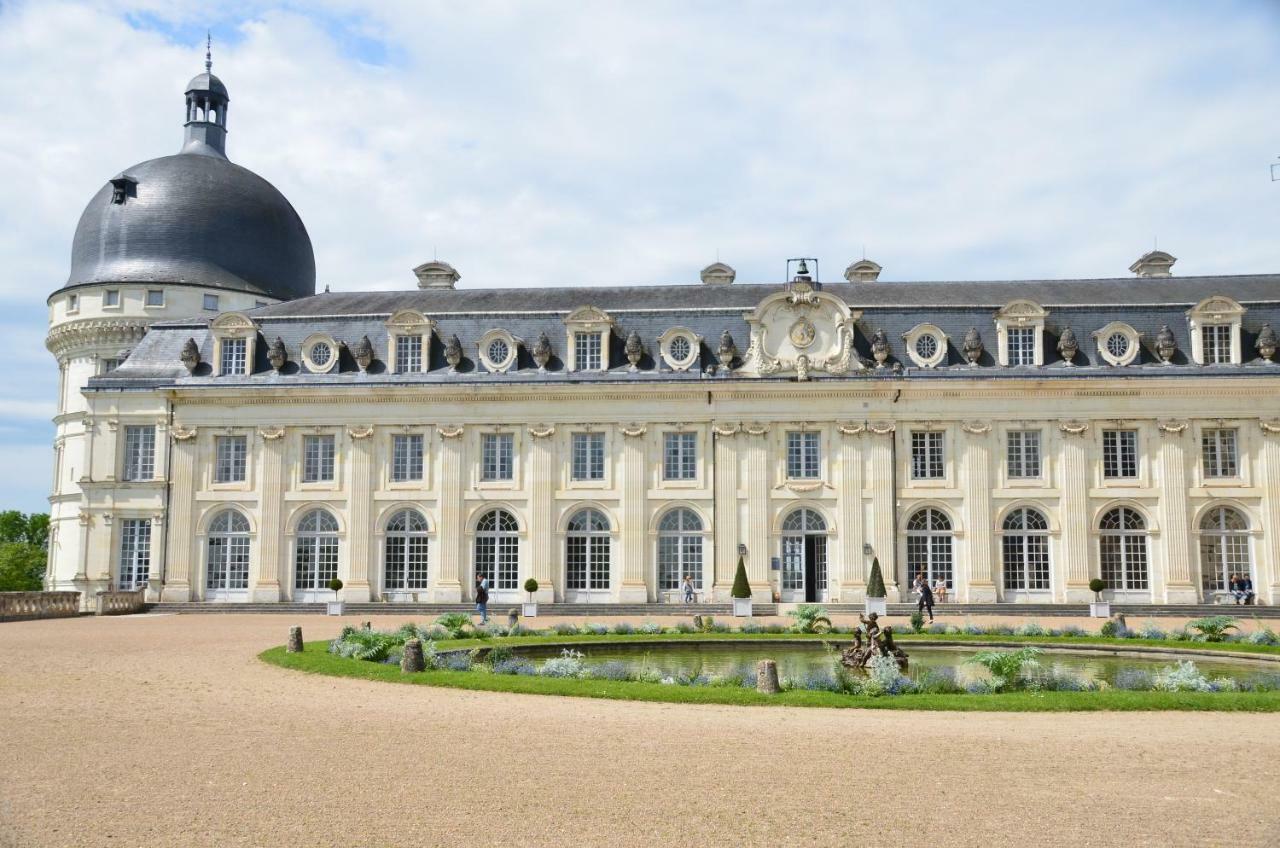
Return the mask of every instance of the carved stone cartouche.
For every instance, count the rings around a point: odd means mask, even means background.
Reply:
[[[1079,349],[1079,345],[1076,336],[1070,327],[1066,327],[1062,332],[1058,344],[1057,349],[1062,358],[1067,365],[1074,365],[1073,361]]]
[[[727,369],[731,367],[733,360],[737,357],[738,353],[735,342],[728,329],[722,333],[717,351],[717,357],[721,367]]]
[[[632,330],[628,335],[625,342],[624,352],[629,363],[629,367],[632,372],[638,370],[638,364],[644,352],[644,347],[640,336],[637,331]]]
[[[180,354],[180,359],[182,363],[187,369],[192,374],[201,361],[199,347],[193,338],[189,338],[184,344]]]
[[[268,360],[273,369],[277,372],[281,371],[287,361],[287,351],[282,339],[278,336],[269,348],[267,355]]]
[[[877,329],[874,333],[871,340],[871,350],[876,363],[876,368],[883,368],[886,361],[890,354],[890,347],[886,335],[882,329]]]
[[[1277,349],[1277,338],[1269,323],[1263,325],[1257,337],[1256,344],[1256,348],[1261,358],[1268,362],[1272,361]]]
[[[1177,350],[1176,340],[1168,325],[1162,325],[1156,336],[1155,345],[1155,349],[1163,364],[1170,364],[1173,356]]]
[[[461,361],[463,353],[462,346],[456,334],[452,334],[447,342],[444,353],[446,361],[451,371],[456,371],[457,367]]]
[[[962,350],[966,358],[970,365],[977,365],[983,353],[984,349],[983,343],[980,335],[976,327],[971,327],[967,332],[964,338]]]
[[[552,354],[552,348],[548,337],[544,331],[539,336],[532,350],[532,356],[539,371],[545,370],[547,364]]]
[[[365,335],[356,343],[352,349],[352,354],[358,366],[362,372],[366,371],[372,362],[374,357],[372,345],[367,335]]]

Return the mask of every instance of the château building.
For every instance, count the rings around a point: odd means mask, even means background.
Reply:
[[[178,154],[135,165],[106,182],[89,203],[76,230],[69,281],[51,296],[49,346],[61,368],[48,585],[54,589],[146,588],[148,598],[169,601],[322,601],[338,575],[345,600],[453,602],[470,598],[476,574],[489,576],[495,601],[522,599],[525,579],[536,578],[540,601],[655,602],[667,599],[688,573],[704,599],[725,600],[741,556],[757,600],[859,602],[874,558],[882,564],[892,600],[922,571],[964,602],[1078,602],[1090,599],[1089,579],[1102,576],[1114,602],[1190,603],[1214,598],[1232,574],[1250,574],[1262,602],[1280,601],[1280,376],[1273,325],[1280,321],[1280,275],[1172,277],[1173,255],[1152,250],[1125,277],[1083,280],[888,282],[868,259],[850,264],[839,283],[822,280],[816,260],[790,261],[780,281],[744,285],[719,261],[685,286],[466,288],[453,267],[437,260],[413,269],[419,284],[408,291],[316,293],[312,246],[298,214],[268,182],[226,159],[228,90],[207,68],[186,87],[186,142]]]

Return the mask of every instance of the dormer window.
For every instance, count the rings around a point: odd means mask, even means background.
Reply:
[[[164,307],[164,290],[147,290],[145,304],[148,307]]]
[[[477,343],[477,351],[480,362],[489,373],[499,373],[508,371],[516,367],[520,341],[504,329],[492,329],[485,333]]]
[[[112,194],[111,203],[114,205],[120,205],[125,203],[128,198],[136,196],[136,190],[137,180],[129,175],[122,174],[110,180],[112,187]]]
[[[430,370],[430,342],[436,323],[417,311],[405,309],[395,313],[386,323],[388,338],[387,368],[394,373],[418,373]]]
[[[1239,364],[1241,360],[1241,325],[1245,308],[1235,301],[1224,296],[1214,296],[1203,301],[1187,313],[1192,343],[1192,359],[1200,365],[1228,364]]]
[[[998,362],[1004,366],[1040,366],[1044,363],[1043,342],[1045,320],[1048,314],[1041,306],[1029,300],[1017,300],[1008,304],[995,314],[998,343]]]
[[[1104,361],[1113,366],[1127,366],[1136,360],[1140,352],[1139,335],[1130,325],[1120,322],[1112,322],[1093,334],[1097,342],[1099,354]]]
[[[242,376],[252,373],[258,329],[256,324],[240,312],[228,312],[220,315],[211,322],[210,330],[214,340],[214,353],[213,362],[217,365],[217,376]]]
[[[338,345],[332,337],[322,334],[316,334],[307,338],[302,345],[302,358],[307,369],[313,373],[328,373],[335,370],[338,364]]]
[[[941,329],[931,324],[925,323],[918,325],[902,335],[908,355],[916,366],[927,368],[932,368],[945,364],[947,355],[947,338]]]
[[[213,311],[215,312],[219,310],[219,299],[218,295],[212,294],[203,294],[203,309],[207,311]]]
[[[686,371],[696,364],[701,347],[702,338],[686,328],[676,327],[669,330],[658,339],[659,351],[662,358],[666,365],[674,371]]]
[[[615,322],[613,318],[604,311],[592,306],[583,306],[575,310],[565,319],[568,347],[567,361],[572,363],[572,371],[606,371],[610,368],[609,355],[609,337]]]

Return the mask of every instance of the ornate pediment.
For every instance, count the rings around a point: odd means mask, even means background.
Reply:
[[[214,318],[210,325],[218,336],[238,336],[257,330],[257,325],[244,314],[236,312],[225,312]]]
[[[1228,297],[1220,295],[1214,295],[1202,301],[1186,313],[1188,317],[1197,322],[1204,323],[1226,322],[1242,316],[1246,309],[1236,301]]]
[[[1046,310],[1038,304],[1030,300],[1018,299],[1010,302],[995,313],[996,319],[1016,325],[1024,325],[1037,320],[1043,320],[1048,314]]]
[[[417,332],[424,333],[434,328],[435,322],[428,318],[418,311],[410,309],[402,309],[393,314],[387,321],[385,326],[394,333],[408,334]]]
[[[745,318],[750,328],[750,344],[738,374],[749,376],[794,375],[801,380],[807,380],[811,373],[845,374],[865,367],[853,350],[855,323],[860,316],[839,298],[808,285],[797,284],[763,299]]]
[[[565,324],[571,328],[580,330],[603,329],[614,325],[614,319],[606,312],[600,308],[588,305],[584,305],[573,310],[564,320]]]

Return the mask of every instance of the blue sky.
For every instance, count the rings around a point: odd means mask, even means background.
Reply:
[[[71,238],[80,210],[105,179],[138,161],[176,152],[181,137],[182,85],[201,67],[205,28],[213,30],[215,69],[231,90],[229,156],[275,183],[299,210],[315,244],[320,282],[337,290],[411,288],[411,267],[435,254],[459,267],[462,287],[686,283],[718,255],[753,283],[781,279],[785,256],[817,255],[829,279],[864,253],[884,266],[886,280],[1124,276],[1129,263],[1155,242],[1179,257],[1179,274],[1280,272],[1280,185],[1268,179],[1280,153],[1280,2],[1110,2],[1059,4],[924,2],[663,3],[223,2],[187,2],[13,3],[0,1],[0,166],[11,181],[0,211],[0,327],[9,360],[0,372],[0,508],[45,509],[57,368],[44,347],[46,296],[66,278]]]

